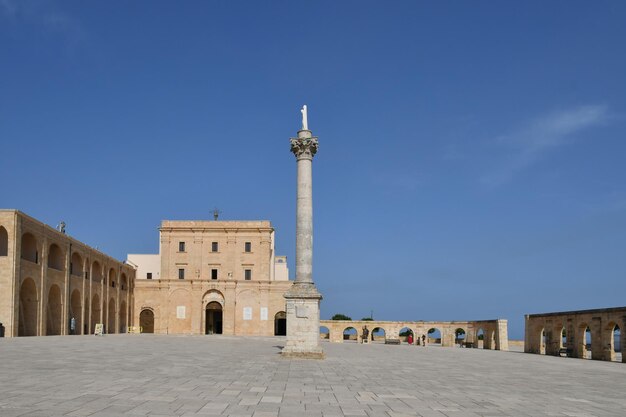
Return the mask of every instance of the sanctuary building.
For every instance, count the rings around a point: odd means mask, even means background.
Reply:
[[[286,257],[275,255],[275,233],[270,221],[180,221],[164,220],[160,228],[160,254],[150,255],[129,254],[127,263],[137,267],[137,278],[135,282],[134,320],[145,333],[178,334],[277,335],[286,335],[285,294],[294,282],[289,281]]]

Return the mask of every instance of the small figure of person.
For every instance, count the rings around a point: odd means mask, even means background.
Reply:
[[[407,343],[410,345],[412,345],[414,340],[413,339],[413,334],[411,333],[409,333],[407,339]]]
[[[364,326],[363,328],[362,343],[368,343],[369,339],[369,331],[367,327],[368,326]]]
[[[422,346],[426,347],[424,346],[426,346],[425,340],[426,342],[426,336],[424,335],[422,335]]]
[[[76,328],[76,321],[74,317],[72,317],[70,321],[70,334],[73,335],[75,334]]]

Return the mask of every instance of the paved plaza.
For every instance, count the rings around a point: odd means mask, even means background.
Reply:
[[[111,335],[103,337],[77,336],[0,339],[0,416],[211,416],[386,416],[425,416],[626,416],[626,368],[624,364],[506,352],[453,348],[323,343],[327,360],[287,360],[278,355],[285,338],[206,336]]]

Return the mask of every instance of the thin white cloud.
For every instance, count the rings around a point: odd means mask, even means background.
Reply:
[[[531,121],[517,130],[497,139],[500,145],[513,149],[514,153],[505,164],[498,169],[482,177],[481,183],[491,186],[499,186],[509,181],[519,172],[532,165],[547,152],[570,143],[575,134],[585,129],[605,124],[609,118],[608,107],[603,105],[588,105],[565,111],[555,112],[543,117]]]

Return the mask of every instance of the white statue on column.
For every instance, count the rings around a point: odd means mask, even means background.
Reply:
[[[308,124],[307,107],[305,104],[301,110],[302,116],[302,130],[308,130]]]

